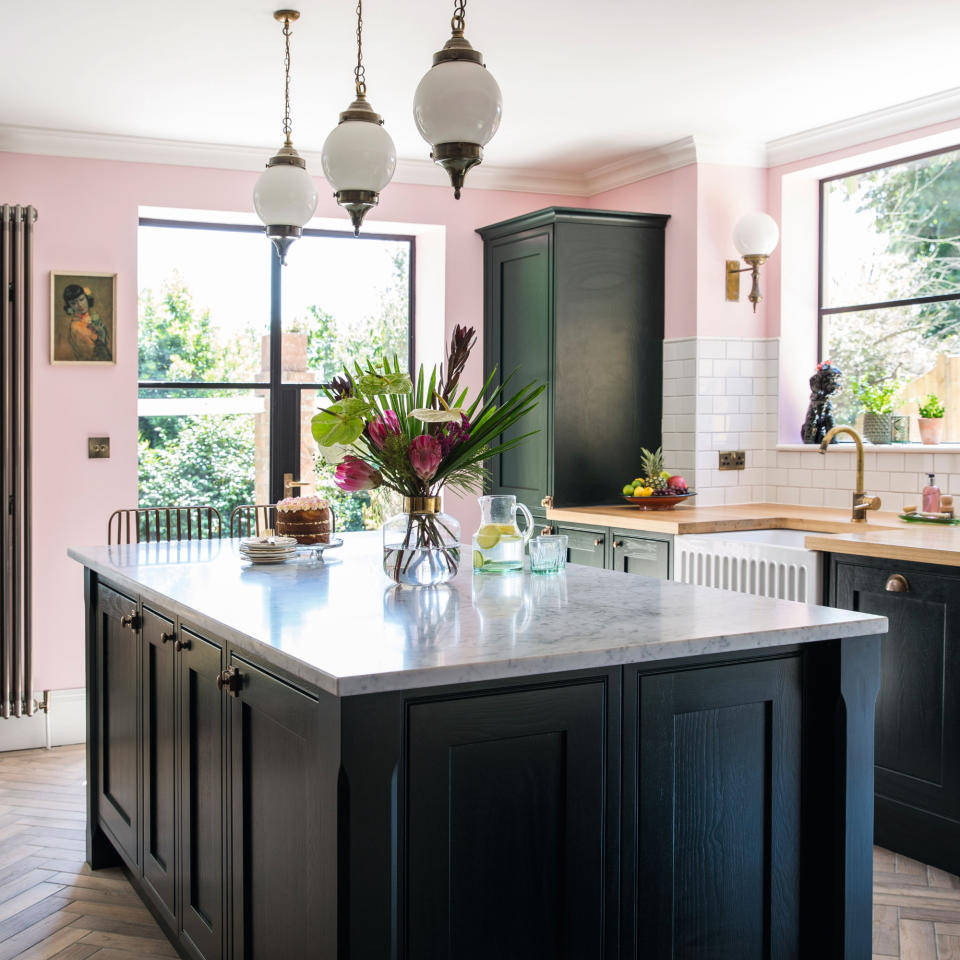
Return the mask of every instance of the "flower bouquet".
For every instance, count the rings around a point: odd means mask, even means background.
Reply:
[[[516,446],[537,431],[505,439],[504,434],[535,407],[546,385],[533,382],[506,396],[510,376],[490,392],[496,368],[472,402],[459,382],[476,339],[474,328],[455,327],[444,364],[427,378],[421,365],[415,387],[408,375],[400,370],[398,359],[385,360],[379,369],[370,364],[335,378],[325,391],[330,404],[312,418],[312,432],[327,463],[336,464],[335,484],[348,493],[384,486],[404,496],[404,512],[384,523],[384,570],[395,582],[414,585],[444,583],[458,572],[461,556],[460,528],[456,519],[440,511],[439,493],[445,488],[465,492],[480,491],[487,477],[483,462]]]

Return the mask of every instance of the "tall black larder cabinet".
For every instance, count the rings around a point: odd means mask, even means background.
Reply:
[[[656,448],[661,442],[662,343],[664,330],[664,243],[667,215],[552,207],[478,229],[484,241],[484,363],[486,375],[496,365],[498,381],[516,370],[516,387],[536,378],[550,384],[537,410],[514,428],[514,435],[538,429],[537,435],[492,462],[492,493],[512,494],[542,516],[541,500],[549,495],[557,507],[615,502],[621,487],[639,471],[641,447]]]

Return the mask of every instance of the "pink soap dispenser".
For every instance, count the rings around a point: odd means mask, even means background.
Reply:
[[[941,493],[940,489],[935,483],[935,475],[932,473],[928,473],[929,481],[928,485],[923,488],[922,495],[922,506],[921,508],[923,513],[939,513],[941,508]]]

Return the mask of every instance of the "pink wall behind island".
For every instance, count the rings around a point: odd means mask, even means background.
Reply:
[[[39,213],[35,243],[32,416],[35,440],[33,465],[35,626],[34,686],[36,690],[80,687],[84,682],[82,616],[82,569],[66,557],[67,546],[105,543],[107,517],[115,509],[137,503],[137,229],[140,206],[249,212],[256,173],[200,168],[0,153],[0,183],[4,202],[35,205]],[[445,226],[445,321],[447,338],[457,322],[482,329],[482,243],[474,228],[550,205],[584,206],[584,201],[566,196],[466,189],[458,202],[447,187],[394,184],[383,194],[376,220]],[[118,273],[117,365],[109,367],[50,366],[49,359],[49,273],[54,270]],[[91,435],[111,436],[110,460],[87,460],[86,441]],[[322,181],[318,216],[344,219]],[[460,516],[468,533],[474,528],[475,504],[452,502],[451,509]],[[479,351],[472,358],[467,373],[472,386],[481,381],[482,360]]]

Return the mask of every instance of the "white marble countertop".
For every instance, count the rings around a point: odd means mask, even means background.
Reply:
[[[559,576],[476,576],[466,568],[450,584],[431,588],[398,588],[381,571],[380,533],[345,534],[345,546],[328,554],[329,561],[252,566],[240,559],[236,540],[179,542],[69,548],[68,555],[149,604],[180,615],[187,624],[208,632],[323,690],[343,696],[740,651],[887,632],[886,618],[739,594],[573,565]]]

